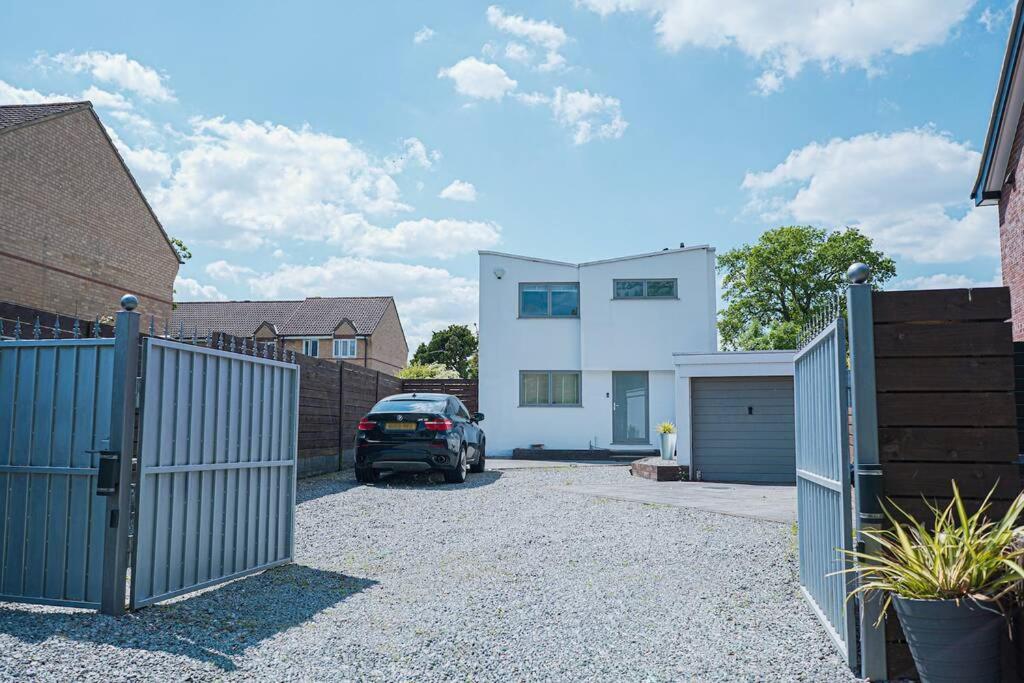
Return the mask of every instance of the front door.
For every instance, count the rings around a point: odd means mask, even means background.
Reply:
[[[612,372],[613,388],[613,444],[649,444],[648,395],[648,372]]]

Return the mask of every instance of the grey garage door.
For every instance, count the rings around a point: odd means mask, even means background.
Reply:
[[[699,470],[704,481],[749,482],[795,484],[795,448],[793,378],[763,377],[743,377],[739,378],[696,378],[692,380],[692,414],[694,471]]]

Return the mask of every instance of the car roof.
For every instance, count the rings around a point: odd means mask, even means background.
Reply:
[[[451,395],[439,393],[423,393],[416,392],[412,393],[407,393],[397,394],[385,397],[381,401],[418,399],[425,400],[442,400],[453,397]]]

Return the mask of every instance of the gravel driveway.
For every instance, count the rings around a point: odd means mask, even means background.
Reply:
[[[790,526],[685,509],[578,496],[562,491],[570,483],[602,484],[629,478],[625,467],[558,468],[486,472],[457,487],[416,479],[386,480],[378,486],[357,486],[349,472],[299,482],[297,563],[116,619],[82,611],[0,603],[0,678],[61,680],[214,679],[423,681],[446,680],[604,680],[608,681],[717,680],[853,680],[796,589],[795,537]]]

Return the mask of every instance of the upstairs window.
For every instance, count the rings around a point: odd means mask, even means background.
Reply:
[[[303,348],[302,353],[308,356],[315,357],[319,356],[319,339],[303,339]]]
[[[677,279],[636,279],[634,280],[615,280],[613,294],[614,299],[660,299],[677,298]]]
[[[333,342],[333,355],[337,358],[355,358],[357,355],[357,343],[356,339],[335,339]]]
[[[579,317],[579,283],[531,283],[529,284],[520,284],[519,297],[519,317]]]

